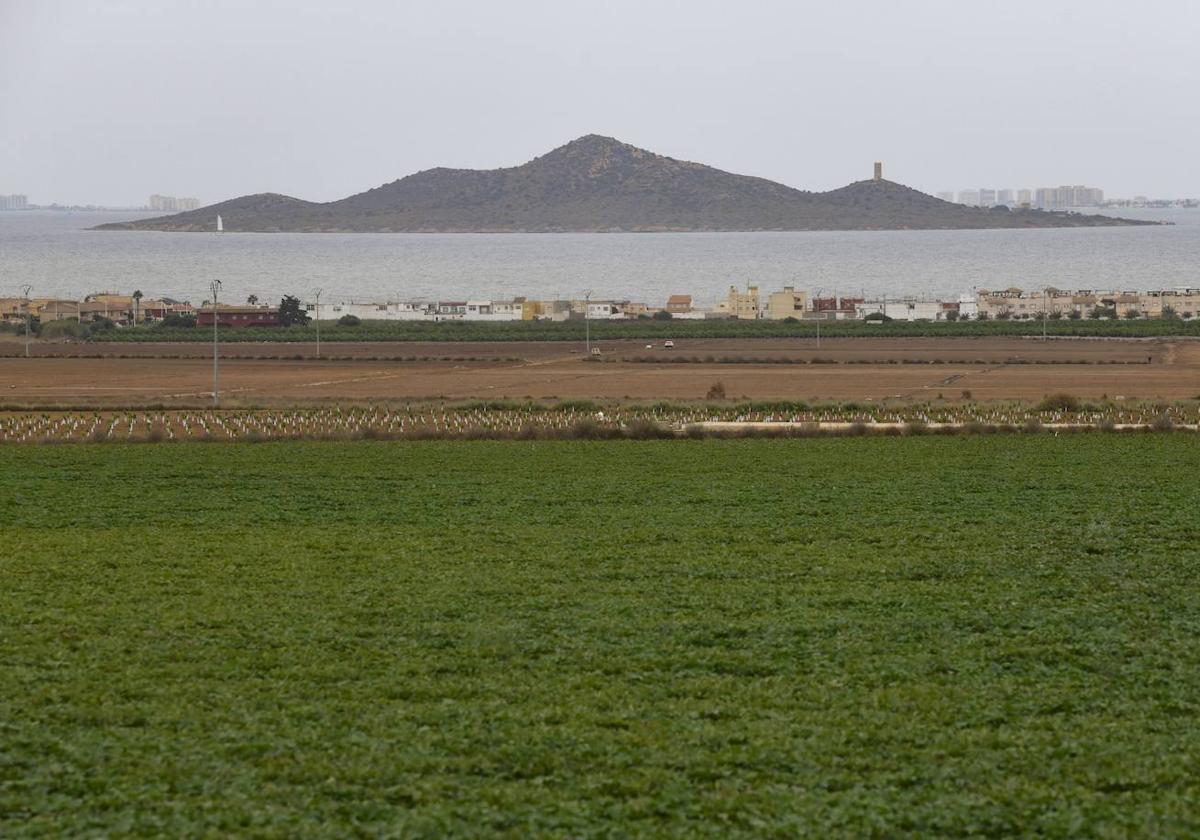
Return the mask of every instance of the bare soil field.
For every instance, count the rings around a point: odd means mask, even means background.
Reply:
[[[600,360],[586,359],[580,346],[562,343],[373,343],[324,345],[318,360],[313,345],[232,343],[222,346],[221,389],[224,405],[294,405],[428,399],[703,399],[713,383],[722,382],[728,399],[897,400],[960,399],[967,391],[974,400],[1038,399],[1049,393],[1066,392],[1085,398],[1188,399],[1200,396],[1200,344],[1183,341],[976,339],[824,339],[818,351],[813,340],[705,340],[681,342],[673,351],[635,341],[603,342]],[[33,344],[31,359],[18,355],[24,346],[7,341],[0,351],[0,403],[11,406],[91,406],[200,405],[209,402],[212,385],[211,349],[200,345],[158,344]]]

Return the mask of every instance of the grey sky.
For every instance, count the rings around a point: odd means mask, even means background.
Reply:
[[[985,186],[1017,188],[1079,183],[1104,187],[1109,195],[1200,196],[1200,114],[1194,105],[1200,70],[1200,4],[1192,0],[950,0],[778,2],[503,0],[496,2],[344,2],[296,0],[0,0],[0,192],[26,192],[34,202],[141,204],[151,192],[198,196],[205,204],[250,192],[278,191],[313,200],[335,199],[431,166],[490,167],[515,165],[586,132],[605,133],[658,152],[811,189],[826,189],[869,176],[872,160],[885,160],[885,176],[928,191]]]

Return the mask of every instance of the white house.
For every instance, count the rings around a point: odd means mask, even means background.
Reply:
[[[615,319],[622,319],[626,317],[619,307],[611,301],[588,301],[586,307],[586,318],[590,320]]]
[[[511,301],[505,302],[496,302],[488,300],[468,300],[462,315],[464,320],[477,321],[506,321],[521,320],[523,311],[523,304]]]
[[[945,311],[940,301],[907,298],[898,300],[876,300],[855,304],[855,311],[857,319],[863,319],[874,313],[881,313],[890,319],[905,321],[930,320],[930,321],[945,320]]]
[[[392,320],[401,320],[405,321],[420,320],[433,320],[432,304],[424,302],[408,302],[399,301],[387,304],[387,319]]]
[[[963,294],[958,296],[958,310],[960,320],[975,320],[978,315],[978,301],[974,295]]]
[[[362,320],[383,320],[388,318],[388,305],[384,303],[359,303],[352,301],[325,301],[321,302],[318,309],[316,301],[304,303],[305,312],[312,318],[326,321],[339,319],[347,315],[351,315]]]

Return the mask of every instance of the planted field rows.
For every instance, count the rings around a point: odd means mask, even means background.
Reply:
[[[1200,754],[1200,517],[1200,448],[1190,435],[1034,435],[778,441],[298,442],[285,445],[0,447],[0,836],[71,837],[1013,837],[1193,837],[1200,834],[1197,771]]]
[[[1200,403],[1124,405],[1111,403],[1070,408],[995,404],[887,406],[852,403],[823,406],[788,404],[603,406],[584,401],[554,405],[492,403],[454,407],[357,408],[232,410],[12,412],[0,413],[0,443],[72,443],[85,442],[256,441],[291,439],[487,437],[655,437],[683,434],[747,433],[894,432],[1071,429],[1196,429],[1200,421]]]

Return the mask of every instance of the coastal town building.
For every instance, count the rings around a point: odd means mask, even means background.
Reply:
[[[953,308],[948,307],[946,302],[933,299],[921,299],[909,297],[907,298],[872,300],[856,302],[854,306],[855,317],[865,319],[874,314],[880,314],[889,320],[910,321],[938,321],[947,320],[949,311],[957,312],[957,302],[953,302]]]
[[[791,286],[785,286],[782,291],[769,293],[766,314],[766,318],[773,320],[783,320],[787,318],[804,318],[807,308],[807,293],[803,291],[797,291]]]
[[[748,285],[745,292],[740,291],[737,287],[731,285],[726,299],[718,303],[714,311],[723,314],[727,317],[740,320],[755,320],[760,317],[759,292],[757,285]]]
[[[677,294],[669,296],[666,306],[666,311],[673,314],[681,314],[690,312],[692,309],[692,295]]]
[[[226,306],[218,305],[215,310],[210,306],[202,307],[196,311],[197,327],[212,326],[215,319],[219,327],[230,327],[234,328],[279,326],[278,308],[272,307],[248,306]]]
[[[26,314],[26,300],[22,298],[8,297],[10,298],[0,298],[0,322],[8,324],[14,324],[21,323],[25,320]]]
[[[985,319],[1074,318],[1106,317],[1127,318],[1159,318],[1165,315],[1189,319],[1200,316],[1200,288],[1188,288],[1140,291],[1126,290],[1060,290],[1052,287],[1028,291],[1013,287],[1002,290],[978,290],[976,294],[977,317]]]
[[[611,301],[587,301],[585,304],[585,317],[590,320],[621,319],[625,317],[618,304]]]
[[[830,319],[839,320],[853,319],[857,317],[857,306],[865,302],[864,298],[854,298],[840,297],[836,296],[816,298],[812,300],[812,310],[813,316],[828,320]]]
[[[757,286],[751,285],[744,291],[731,286],[726,297],[709,307],[695,305],[690,295],[672,295],[663,309],[628,300],[530,300],[522,297],[509,300],[468,299],[433,301],[370,301],[336,300],[320,303],[319,320],[329,322],[351,315],[361,321],[431,321],[628,320],[653,317],[660,311],[682,320],[726,319],[743,320],[821,319],[826,320],[866,319],[875,316],[901,321],[996,320],[1175,317],[1187,320],[1200,317],[1200,288],[1141,290],[1082,290],[1002,288],[943,298],[905,296],[872,298],[828,296],[814,298],[790,285],[768,293],[764,301]],[[105,319],[120,326],[159,321],[172,315],[195,316],[200,324],[212,325],[212,308],[206,301],[196,308],[191,303],[99,291],[79,301],[61,298],[0,298],[0,323],[21,324],[28,315],[42,322],[69,319],[90,323]],[[218,306],[218,324],[235,327],[277,325],[279,312],[271,306]],[[300,304],[311,319],[319,318],[315,300]]]

